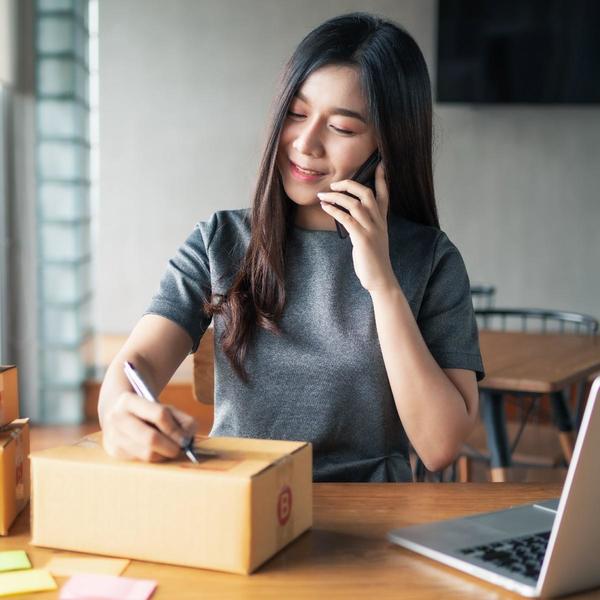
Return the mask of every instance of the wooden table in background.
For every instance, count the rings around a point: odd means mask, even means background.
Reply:
[[[153,599],[183,600],[195,598],[293,599],[308,598],[378,599],[395,598],[427,599],[431,598],[490,599],[519,597],[513,594],[389,543],[385,537],[387,531],[395,527],[504,508],[514,505],[559,496],[561,486],[554,484],[314,484],[314,526],[251,575],[247,576],[137,561],[132,561],[123,575],[158,580],[158,587]],[[29,545],[29,517],[27,509],[20,516],[9,537],[0,541],[3,549],[26,549],[34,567],[43,567],[52,554],[59,551]],[[34,594],[36,599],[57,598],[58,592]],[[576,597],[600,598],[600,589]],[[65,578],[56,578],[60,586]]]
[[[524,392],[534,394],[549,394],[552,398],[555,415],[559,417],[559,427],[563,452],[569,461],[574,442],[574,430],[570,417],[562,408],[568,405],[562,391],[572,384],[584,382],[592,375],[600,371],[600,336],[565,334],[557,334],[483,330],[479,333],[481,350],[486,376],[478,385],[484,393],[482,400],[488,406],[482,406],[489,446],[492,456],[492,476],[495,481],[505,481],[506,469],[510,464],[510,459],[502,395],[513,392]]]
[[[562,389],[600,371],[600,336],[564,334],[544,334],[480,330],[480,344],[486,376],[478,385],[488,389],[548,393]]]

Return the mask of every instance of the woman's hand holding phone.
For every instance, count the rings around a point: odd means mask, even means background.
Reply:
[[[355,271],[363,287],[371,293],[398,284],[392,268],[389,253],[389,241],[387,223],[389,196],[384,174],[383,166],[380,161],[375,170],[375,192],[364,184],[348,179],[331,183],[332,192],[322,192],[317,194],[321,202],[322,209],[329,214],[348,231],[353,247],[353,259]]]
[[[375,150],[363,164],[359,167],[351,178],[352,180],[364,185],[374,191],[375,189],[375,170],[381,159],[378,150]],[[348,237],[348,232],[338,220],[334,219],[335,224],[339,235],[342,240]],[[338,206],[342,211],[349,213],[348,209]]]

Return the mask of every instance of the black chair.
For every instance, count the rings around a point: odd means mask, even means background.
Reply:
[[[475,313],[480,329],[529,332],[590,335],[596,335],[599,328],[599,322],[593,317],[575,312],[540,309],[489,309],[476,309]],[[540,395],[530,394],[514,391],[508,394],[516,400],[521,412],[521,421],[514,440],[510,444],[505,432],[504,421],[504,393],[492,390],[480,390],[481,412],[487,435],[490,458],[466,445],[467,456],[491,461],[492,467],[505,467],[510,465],[512,456],[520,440],[526,425],[534,411],[539,409]],[[566,445],[572,444],[573,435],[581,420],[585,390],[585,381],[577,385],[576,417],[574,425],[565,390],[550,394],[551,406],[555,423],[558,429],[565,456],[567,456]]]
[[[599,328],[599,322],[593,317],[579,313],[567,311],[540,309],[511,309],[489,308],[476,308],[475,313],[480,329],[490,329],[506,331],[538,331],[544,333],[569,333],[595,335]]]
[[[470,290],[474,308],[477,309],[489,309],[493,306],[495,298],[496,288],[491,285],[476,284],[471,286]]]

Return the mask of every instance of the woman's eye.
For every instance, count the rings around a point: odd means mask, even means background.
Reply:
[[[341,129],[332,125],[331,124],[332,129],[339,133],[346,135],[354,135],[354,132],[353,132],[349,130]],[[305,115],[293,112],[289,110],[288,111],[288,116],[296,118],[304,118]]]
[[[355,133],[351,131],[338,128],[332,125],[332,128],[338,132],[344,134],[348,135],[352,135]]]

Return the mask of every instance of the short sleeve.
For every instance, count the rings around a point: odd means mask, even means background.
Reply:
[[[458,250],[443,232],[440,232],[434,252],[431,273],[418,315],[417,322],[424,339],[432,355],[442,368],[461,368],[475,371],[478,382],[485,376],[479,346],[478,330],[472,303],[469,278],[462,258]]]
[[[211,317],[203,312],[203,303],[211,298],[211,282],[210,265],[207,250],[210,238],[206,223],[199,223],[178,250],[174,257],[169,260],[168,266],[161,280],[158,288],[144,314],[154,314],[162,316],[181,326],[190,336],[193,342],[191,353],[196,352],[202,336],[210,323]]]

